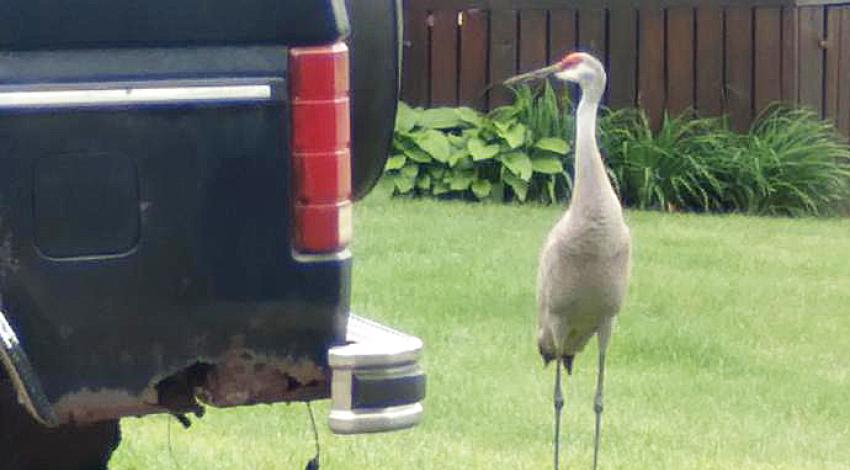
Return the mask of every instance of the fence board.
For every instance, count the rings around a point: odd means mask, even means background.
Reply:
[[[654,129],[659,127],[665,102],[664,51],[664,11],[659,8],[643,8],[639,11],[640,27],[640,54],[638,89],[638,103],[646,112]]]
[[[799,27],[797,9],[785,6],[782,10],[782,31],[781,35],[782,49],[782,97],[783,101],[791,103],[797,103],[799,98],[799,84],[798,80],[799,54]]]
[[[678,115],[694,105],[694,10],[689,7],[678,7],[667,10],[667,64],[676,64],[675,68],[668,66],[667,91],[667,108],[672,115]]]
[[[578,16],[578,48],[583,51],[590,53],[604,61],[606,50],[605,36],[606,26],[605,22],[606,20],[605,10],[601,8],[589,8],[579,11]]]
[[[838,99],[840,91],[840,84],[841,80],[839,76],[841,51],[840,37],[841,33],[840,29],[841,11],[837,8],[827,8],[825,12],[826,20],[826,27],[824,44],[825,50],[824,104],[824,116],[829,119],[835,120],[839,114],[838,107]],[[850,77],[845,76],[845,80],[850,79]]]
[[[547,15],[545,10],[524,10],[519,13],[519,72],[524,72],[536,69],[545,66],[547,62]]]
[[[549,10],[549,47],[548,54],[549,58],[548,62],[551,63],[561,59],[564,55],[576,49],[577,33],[577,19],[575,10],[571,9]],[[553,83],[554,88],[560,92],[565,88],[563,83],[557,81]]]
[[[567,53],[574,50],[576,45],[576,17],[575,10],[571,9],[566,9],[562,10],[550,10],[548,15],[549,17],[549,41],[548,62],[551,63],[557,61]]]
[[[402,98],[405,102],[416,105],[427,105],[429,100],[427,85],[430,74],[428,66],[428,49],[429,41],[426,11],[408,8],[405,12],[404,23],[403,62],[404,70],[402,84]]]
[[[782,88],[781,77],[782,73],[781,50],[782,42],[777,38],[781,38],[782,21],[780,7],[760,7],[755,10],[755,36],[754,55],[754,82],[758,85],[754,87],[754,109],[756,114],[771,103],[782,99]]]
[[[487,69],[488,12],[481,10],[471,10],[463,13],[463,23],[460,28],[460,41],[459,100],[460,104],[470,106],[483,110],[487,108],[487,97],[484,93],[487,85]]]
[[[697,26],[696,37],[696,108],[702,115],[711,116],[719,116],[723,111],[724,90],[723,63],[723,12],[720,7],[710,6],[701,6],[696,9]]]
[[[606,13],[604,9],[595,7],[591,7],[578,11],[577,16],[578,22],[577,35],[577,50],[589,53],[598,58],[604,65],[606,60]],[[574,86],[572,94],[574,98],[580,96],[578,89]],[[608,93],[606,88],[603,97],[603,103],[607,103],[607,97]]]
[[[490,16],[490,55],[490,75],[489,79],[490,83],[498,83],[516,73],[516,10],[492,10]],[[499,106],[509,103],[511,99],[510,92],[501,86],[494,86],[490,91],[489,103],[491,107]]]
[[[799,23],[800,27],[799,38],[799,99],[802,104],[810,107],[821,115],[823,111],[823,106],[824,52],[820,44],[823,39],[824,16],[823,7],[805,7],[799,9]]]
[[[752,118],[752,75],[753,53],[752,30],[752,9],[748,7],[728,7],[725,14],[726,68],[726,110],[729,115],[733,128],[739,131],[746,130]]]
[[[431,30],[431,49],[430,53],[431,71],[430,83],[431,97],[431,104],[435,106],[456,105],[457,101],[457,38],[458,34],[457,25],[457,11],[436,11],[431,14],[432,23]]]
[[[615,107],[633,106],[636,104],[637,62],[637,10],[628,6],[609,10],[609,63],[608,67],[609,89],[609,105]]]
[[[839,43],[841,48],[840,57],[841,62],[839,74],[841,78],[839,81],[841,86],[838,98],[838,115],[836,119],[836,123],[837,127],[845,136],[850,137],[850,6],[845,6],[841,8],[841,31]]]

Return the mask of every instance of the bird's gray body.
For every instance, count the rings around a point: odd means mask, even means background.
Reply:
[[[613,318],[622,306],[627,288],[630,258],[630,237],[619,203],[609,185],[610,194],[601,194],[590,200],[577,200],[551,230],[541,251],[537,278],[538,324],[538,346],[543,357],[550,360],[571,357],[581,351],[592,336],[598,332],[607,339]]]
[[[614,318],[622,306],[626,293],[630,268],[630,234],[623,217],[622,207],[610,182],[596,142],[596,116],[607,79],[602,62],[586,53],[574,53],[566,56],[556,64],[513,78],[509,82],[552,75],[559,79],[580,84],[582,95],[576,113],[575,164],[574,185],[569,208],[549,233],[540,255],[537,283],[538,319],[538,348],[545,362],[556,360],[556,377],[553,403],[555,408],[554,467],[559,468],[559,446],[560,416],[564,402],[560,380],[561,363],[571,373],[573,357],[581,351],[595,333],[598,338],[598,368],[594,410],[596,416],[593,469],[598,463],[606,350]]]
[[[605,82],[605,74],[600,63],[588,55],[585,63],[592,63],[582,85],[582,97],[576,112],[575,169],[573,194],[569,208],[548,235],[540,256],[538,276],[538,346],[544,360],[563,359],[569,370],[573,356],[582,350],[592,335],[598,334],[600,350],[604,352],[614,317],[621,308],[627,288],[630,266],[630,234],[623,217],[622,207],[609,179],[596,142],[596,117]]]

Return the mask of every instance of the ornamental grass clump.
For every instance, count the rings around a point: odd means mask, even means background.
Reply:
[[[734,137],[718,118],[698,118],[688,114],[673,118],[665,116],[658,132],[653,132],[645,113],[634,109],[624,109],[606,112],[600,120],[601,128],[600,143],[624,203],[629,206],[644,209],[703,211],[721,210],[724,185],[716,173],[716,161],[724,157],[723,149],[728,146]]]
[[[765,215],[834,215],[846,213],[850,204],[850,150],[845,137],[838,134],[830,123],[819,119],[817,115],[809,109],[775,105],[767,109],[753,124],[748,134],[741,136],[739,145],[729,149],[718,170],[726,180],[723,204],[726,210]]]

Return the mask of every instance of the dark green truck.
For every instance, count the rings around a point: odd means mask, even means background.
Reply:
[[[422,412],[425,377],[418,364],[420,340],[350,313],[352,204],[370,190],[382,171],[392,131],[399,79],[400,1],[373,0],[184,0],[133,2],[125,0],[6,0],[0,7],[0,356],[0,457],[3,468],[86,468],[105,464],[119,439],[118,419],[130,415],[198,412],[204,404],[223,407],[332,398],[331,429],[341,433],[386,431],[416,425]]]

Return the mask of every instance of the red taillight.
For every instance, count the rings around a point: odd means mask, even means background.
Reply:
[[[289,53],[289,87],[292,129],[291,141],[295,196],[294,249],[299,252],[316,254],[336,252],[346,247],[351,239],[351,186],[348,48],[342,43],[327,46],[292,48]]]

